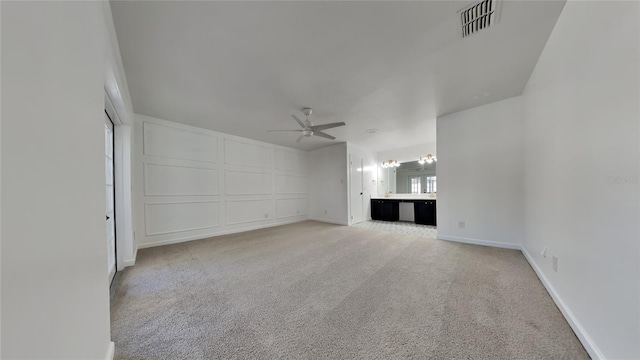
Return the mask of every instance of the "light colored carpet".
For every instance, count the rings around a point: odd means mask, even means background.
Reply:
[[[588,359],[587,354],[520,252],[307,221],[300,223],[173,245],[141,250],[135,267],[126,270],[112,304],[112,338],[116,345],[116,359],[393,359],[406,358],[439,359]]]
[[[437,227],[428,225],[417,224],[405,221],[398,221],[394,222],[384,221],[370,220],[368,221],[364,221],[355,225],[354,226],[366,229],[407,235],[418,236],[433,238],[437,238]]]

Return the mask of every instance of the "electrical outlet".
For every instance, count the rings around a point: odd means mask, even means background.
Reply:
[[[299,214],[301,212],[298,210],[296,210],[296,214]]]
[[[264,216],[266,218],[268,218],[269,217],[268,213],[265,213]]]
[[[325,214],[327,214],[327,210],[325,208],[324,213]]]
[[[458,224],[458,228],[464,229],[466,224],[465,225],[465,221],[459,221]]]
[[[558,258],[556,256],[552,256],[552,263],[553,269],[556,273],[558,270]]]
[[[547,247],[544,247],[543,252],[542,250],[541,254],[545,259],[547,256]]]

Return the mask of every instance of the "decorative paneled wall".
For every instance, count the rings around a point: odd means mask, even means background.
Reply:
[[[134,194],[136,214],[136,242],[139,248],[190,240],[304,220],[308,218],[309,209],[306,152],[224,134],[140,115],[136,115],[134,182]]]

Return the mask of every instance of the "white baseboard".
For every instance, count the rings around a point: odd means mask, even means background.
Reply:
[[[521,251],[546,289],[580,341],[593,360],[605,360],[604,356],[595,343],[582,326],[570,309],[565,303],[548,280],[544,275],[541,270],[523,246]]]
[[[523,246],[519,244],[506,243],[500,242],[467,238],[437,235],[439,240],[451,241],[493,247],[520,250],[553,300],[592,359],[597,360],[604,360],[605,357],[569,308],[562,299]],[[331,220],[311,217],[311,218],[287,222],[226,231],[210,235],[204,235],[174,239],[158,242],[145,244],[141,244],[136,250],[133,259],[125,260],[125,266],[134,266],[138,249],[165,245],[195,240],[203,239],[215,236],[223,235],[277,226],[308,220],[347,226],[347,224]],[[111,342],[108,349],[106,360],[112,360],[114,355],[115,348],[113,342]]]
[[[108,346],[107,353],[105,357],[105,360],[112,360],[114,359],[115,351],[115,346],[114,342],[110,342]]]
[[[516,244],[500,242],[468,238],[438,235],[437,238],[441,240],[451,241],[485,246],[501,248],[521,250],[521,244]]]
[[[350,226],[348,224],[348,223],[341,222],[328,219],[318,218],[314,217],[310,217],[309,220],[310,220],[327,223],[338,225]]]
[[[209,234],[205,234],[192,236],[177,238],[166,240],[142,244],[138,245],[138,249],[141,249],[159,246],[174,244],[191,241],[198,240],[230,234],[243,232],[279,226],[300,222],[305,221],[310,219],[307,218],[297,218],[293,220],[284,221],[280,221],[276,223],[256,225],[257,226],[242,227],[244,228],[221,231]]]
[[[576,335],[592,359],[597,360],[604,360],[605,357],[569,308],[562,299],[534,261],[523,246],[519,244],[504,243],[500,242],[482,240],[438,235],[438,239],[480,245],[494,247],[520,250],[542,283]]]
[[[126,259],[123,261],[124,265],[124,267],[127,267],[134,266],[136,261],[138,249],[138,247],[136,247],[134,254],[132,259]]]

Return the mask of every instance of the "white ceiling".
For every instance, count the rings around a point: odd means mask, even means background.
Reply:
[[[269,2],[112,1],[112,9],[123,61],[135,112],[142,114],[281,145],[310,150],[332,144],[328,139],[312,138],[296,143],[296,133],[268,133],[267,129],[294,129],[298,127],[290,115],[305,107],[313,107],[315,124],[344,120],[347,126],[326,131],[341,140],[379,151],[435,141],[435,120],[437,116],[474,107],[521,94],[551,31],[564,5],[564,1],[503,1],[500,22],[493,27],[464,39],[459,39],[456,12],[471,2],[465,1],[391,2],[335,2],[331,1]],[[380,130],[372,136],[364,131],[373,128]]]

